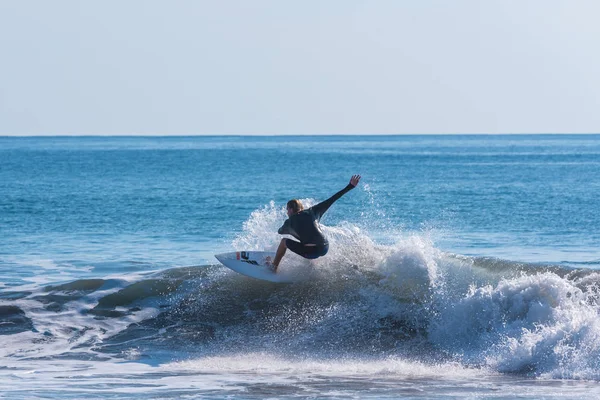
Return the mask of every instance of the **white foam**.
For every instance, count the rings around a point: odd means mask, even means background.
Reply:
[[[430,340],[439,346],[453,352],[462,354],[466,361],[480,363],[502,372],[514,372],[533,371],[561,378],[585,377],[589,379],[597,379],[598,373],[588,374],[599,366],[600,342],[600,325],[597,306],[588,301],[589,293],[584,292],[570,281],[553,273],[547,272],[501,280],[496,286],[488,285],[472,289],[461,299],[445,307],[439,318],[432,323],[429,336]]]
[[[462,378],[490,375],[490,371],[479,369],[466,368],[457,363],[426,364],[395,357],[389,357],[382,359],[351,359],[321,360],[315,359],[293,360],[276,356],[266,353],[258,353],[250,352],[231,356],[202,357],[197,359],[166,364],[160,367],[169,370],[193,371],[203,373],[236,373],[302,375],[352,376],[391,376],[404,379],[417,378],[439,378],[443,377]]]

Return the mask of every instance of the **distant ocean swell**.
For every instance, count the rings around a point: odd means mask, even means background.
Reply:
[[[377,245],[367,233],[347,222],[334,227],[325,227],[332,245],[327,257],[312,262],[290,255],[282,266],[305,277],[305,281],[289,285],[279,285],[247,278],[218,265],[166,269],[162,271],[79,280],[53,285],[4,288],[0,293],[0,334],[6,344],[0,352],[2,356],[17,359],[107,359],[143,360],[166,354],[175,359],[261,352],[292,359],[353,358],[365,359],[399,357],[427,363],[456,362],[466,366],[534,376],[600,380],[600,360],[600,274],[592,270],[545,265],[516,263],[495,259],[466,257],[443,252],[436,248],[425,234],[400,236],[390,245]],[[272,227],[280,211],[267,207],[253,214],[234,244],[248,248],[273,246]]]

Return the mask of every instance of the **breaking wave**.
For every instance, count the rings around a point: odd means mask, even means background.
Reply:
[[[300,270],[311,278],[296,284],[274,284],[245,277],[217,264],[167,269],[149,273],[73,281],[62,284],[31,287],[26,290],[4,287],[0,293],[0,332],[5,343],[0,356],[19,359],[177,359],[265,353],[291,360],[318,359],[386,359],[399,357],[421,363],[457,362],[466,367],[486,368],[494,371],[555,378],[600,379],[599,273],[593,270],[556,265],[525,264],[490,258],[467,257],[438,250],[427,234],[397,235],[391,244],[377,244],[369,233],[352,224],[343,222],[324,228],[332,246],[328,256],[311,262],[289,253],[280,268]],[[272,204],[254,212],[244,226],[244,232],[232,243],[239,249],[274,249],[278,236],[274,234],[284,212]]]

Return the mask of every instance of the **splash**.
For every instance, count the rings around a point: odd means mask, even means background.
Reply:
[[[278,360],[379,360],[409,360],[410,365],[449,365],[544,377],[599,380],[600,338],[599,310],[600,274],[591,270],[518,263],[497,259],[469,257],[447,253],[437,248],[430,232],[404,232],[393,228],[381,244],[363,225],[342,221],[334,225],[321,225],[330,242],[330,252],[324,257],[310,262],[290,253],[281,268],[308,268],[310,279],[294,285],[281,285],[250,279],[220,266],[176,268],[144,274],[98,278],[1,293],[0,321],[7,346],[3,357],[16,358],[92,357],[129,360],[142,359],[161,352],[173,357],[198,359],[231,357],[244,363],[246,353],[259,353]],[[285,210],[272,202],[251,214],[233,246],[248,249],[273,249],[280,237],[275,232],[285,218]],[[314,203],[313,199],[304,199],[305,205]]]

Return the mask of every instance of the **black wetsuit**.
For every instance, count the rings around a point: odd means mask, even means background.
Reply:
[[[308,209],[299,212],[289,217],[278,231],[279,234],[288,234],[299,240],[301,243],[288,239],[286,241],[287,248],[295,253],[307,258],[316,258],[325,255],[328,250],[328,241],[320,229],[319,222],[323,215],[333,203],[350,190],[354,188],[350,183],[345,188],[335,194],[328,199]]]

